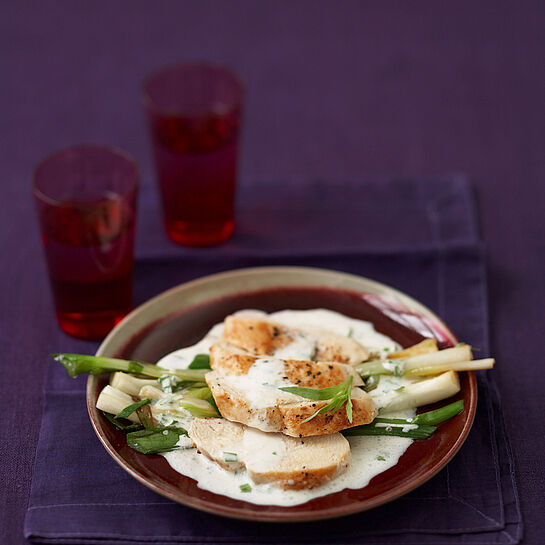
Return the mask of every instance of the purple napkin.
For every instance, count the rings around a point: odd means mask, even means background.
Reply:
[[[479,374],[479,402],[475,423],[465,445],[445,469],[421,487],[406,496],[380,508],[338,520],[287,525],[240,522],[208,515],[174,503],[141,486],[112,461],[93,433],[86,413],[84,397],[85,378],[68,379],[61,368],[49,363],[43,417],[30,500],[24,532],[34,543],[158,544],[193,543],[362,543],[369,544],[518,543],[521,533],[521,522],[509,448],[501,415],[498,393],[489,374]],[[477,240],[473,204],[469,187],[462,179],[446,178],[442,180],[385,182],[332,188],[320,183],[292,188],[282,185],[246,193],[239,210],[240,233],[226,246],[204,251],[188,250],[172,246],[148,226],[140,240],[135,281],[138,303],[179,282],[222,270],[258,265],[306,265],[342,270],[374,278],[409,293],[436,311],[461,338],[482,349],[482,357],[488,354],[486,283],[482,251]],[[95,352],[96,344],[74,341],[59,335],[58,350]],[[290,202],[290,214],[274,214],[281,202]]]

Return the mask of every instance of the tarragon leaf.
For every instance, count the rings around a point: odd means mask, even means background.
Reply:
[[[321,389],[300,387],[285,387],[279,388],[280,390],[297,395],[304,398],[314,400],[323,400],[332,399],[339,393],[343,392],[346,388],[348,383],[352,384],[353,377],[351,375],[346,381],[338,385]]]
[[[293,387],[280,388],[281,390],[293,393],[297,393],[293,390],[304,390],[299,395],[308,399],[319,400],[331,399],[331,401],[301,423],[305,423],[311,420],[319,414],[327,412],[336,412],[344,405],[349,422],[352,423],[352,409],[351,394],[353,378],[351,375],[345,382],[337,386],[321,389],[317,389]],[[315,393],[320,391],[321,395]]]

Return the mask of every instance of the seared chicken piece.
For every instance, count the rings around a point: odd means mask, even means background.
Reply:
[[[224,329],[223,336],[226,341],[250,353],[257,355],[277,355],[281,352],[288,355],[290,350],[297,351],[306,350],[305,359],[311,359],[317,361],[333,361],[355,365],[368,359],[369,355],[365,348],[353,339],[316,328],[292,328],[266,320],[257,318],[247,318],[236,316],[227,316],[224,321]]]
[[[303,437],[330,434],[351,427],[369,423],[377,416],[377,410],[371,397],[358,387],[352,389],[352,422],[349,422],[344,406],[335,412],[326,412],[317,415],[308,422],[303,422],[327,404],[328,400],[310,400],[297,395],[280,390],[278,386],[255,382],[247,375],[223,375],[214,370],[206,374],[205,378],[220,412],[223,417],[234,422],[239,422],[269,432],[280,432],[293,437]],[[263,362],[268,360],[257,360]]]
[[[312,388],[324,388],[337,385],[345,381],[349,376],[353,376],[353,386],[360,386],[364,384],[360,376],[352,366],[335,362],[319,362],[303,360],[284,360],[284,376],[286,381],[298,386]],[[210,364],[213,370],[225,375],[246,375],[258,359],[264,359],[247,353],[235,346],[223,341],[219,341],[210,347]]]
[[[193,421],[188,431],[189,436],[199,451],[228,470],[234,471],[245,465],[250,478],[256,483],[270,483],[287,490],[309,489],[322,485],[345,470],[350,462],[350,448],[347,440],[339,433],[329,435],[299,439],[276,433],[266,433],[223,419],[199,419]]]

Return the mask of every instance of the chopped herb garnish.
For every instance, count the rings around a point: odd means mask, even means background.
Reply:
[[[273,455],[277,455],[277,452],[275,451],[272,452]]]
[[[251,486],[247,483],[240,485],[240,488],[241,492],[246,493],[248,493],[252,491],[252,490]]]
[[[189,365],[187,369],[211,369],[210,364],[210,358],[208,354],[197,354]]]
[[[227,452],[223,452],[223,457],[224,461],[229,463],[232,462],[238,462],[238,457],[237,453]]]
[[[386,461],[386,458],[380,455],[375,458],[379,461]]]
[[[134,412],[141,407],[142,407],[151,403],[151,399],[143,399],[128,406],[121,410],[115,417],[116,419],[123,418],[127,418]]]
[[[393,390],[396,392],[399,392],[404,390],[405,388],[405,386],[401,386]]]

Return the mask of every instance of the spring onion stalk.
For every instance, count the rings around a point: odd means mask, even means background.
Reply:
[[[174,370],[162,368],[156,365],[131,360],[75,354],[60,353],[51,355],[54,360],[60,362],[68,372],[70,376],[74,377],[82,373],[97,374],[109,373],[117,371],[121,371],[155,378],[159,378],[165,375],[172,375],[184,381],[199,382],[203,382],[205,374],[210,371],[207,369],[178,369]]]
[[[463,345],[442,350],[432,353],[419,355],[405,359],[404,364],[405,371],[418,367],[441,365],[471,360],[473,359],[470,345]]]
[[[184,397],[180,402],[180,407],[186,410],[194,416],[200,418],[215,417],[219,417],[221,416],[214,406],[213,406],[208,402],[202,399],[194,398],[190,398]]]
[[[363,379],[367,379],[370,377],[380,375],[386,375],[403,376],[403,364],[404,360],[399,360],[395,362],[388,360],[371,360],[371,361],[360,364],[354,367]]]
[[[141,398],[146,398],[154,400],[165,398],[169,394],[167,394],[155,386],[146,385],[141,388],[137,396]]]
[[[472,360],[438,365],[417,367],[406,370],[403,376],[408,378],[433,375],[448,371],[470,371],[492,369],[495,363],[494,358],[485,358],[487,359]]]
[[[129,395],[107,384],[100,393],[95,406],[100,410],[113,415],[119,414],[124,409],[134,403],[134,399]],[[138,424],[141,423],[136,414],[132,413],[127,418],[133,422]]]
[[[138,396],[140,391],[143,386],[158,386],[157,381],[152,379],[144,379],[138,378],[123,372],[114,372],[110,377],[110,385],[115,388],[133,396]]]
[[[395,352],[389,354],[388,357],[390,359],[403,359],[411,357],[418,355],[436,352],[438,351],[437,343],[435,339],[428,338],[415,345],[409,347],[405,349]]]
[[[213,399],[212,393],[208,387],[198,387],[196,388],[192,388],[184,392],[184,397],[190,397],[207,401],[210,401],[210,399]]]
[[[419,354],[404,358],[400,358],[398,352],[395,358],[392,356],[385,360],[374,360],[357,365],[356,369],[360,376],[365,379],[373,375],[415,376],[435,375],[447,371],[489,369],[495,364],[493,359],[473,360],[470,345],[461,345],[455,347],[433,352]]]
[[[448,371],[439,375],[409,384],[392,399],[381,409],[385,412],[401,410],[411,408],[419,407],[440,401],[448,398],[460,391],[460,384],[458,374],[452,371]]]

